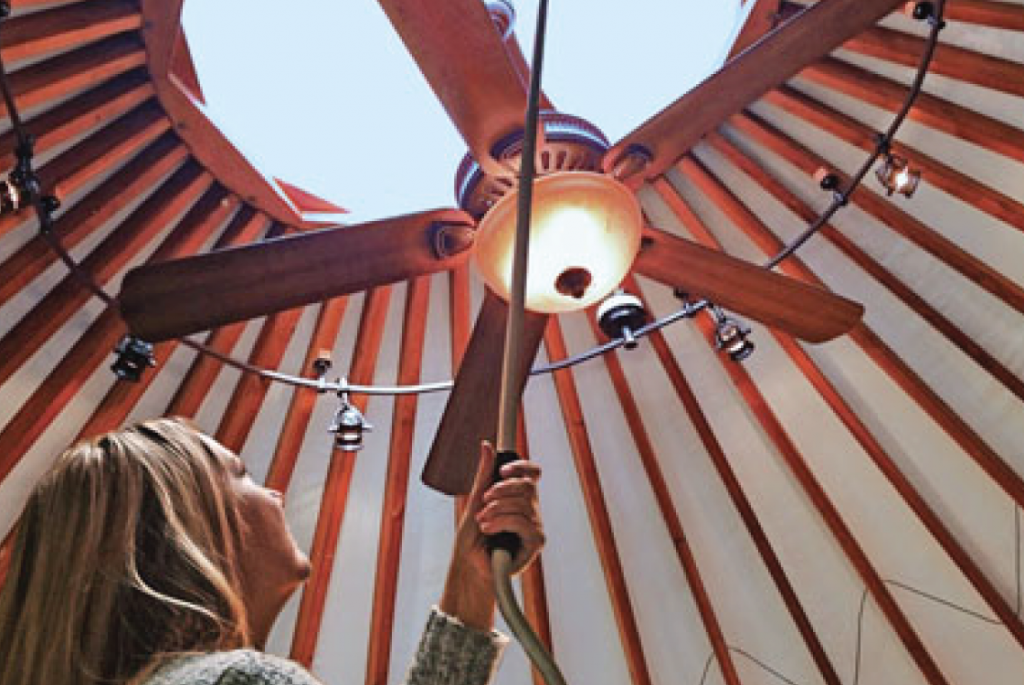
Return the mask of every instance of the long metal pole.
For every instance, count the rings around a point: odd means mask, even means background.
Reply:
[[[525,293],[532,198],[538,131],[540,88],[548,1],[540,0],[527,105],[523,150],[520,165],[516,231],[511,289],[503,359],[497,442],[499,462],[516,454],[518,408],[520,403],[516,380],[522,365],[522,334],[525,316]],[[491,562],[498,605],[510,628],[548,685],[564,685],[565,681],[557,666],[519,608],[510,583],[510,571],[518,540],[513,536],[514,541],[493,548]]]
[[[514,452],[516,448],[517,419],[520,400],[516,390],[518,384],[516,380],[521,366],[522,350],[521,344],[525,314],[525,291],[527,271],[529,238],[539,122],[540,87],[547,17],[547,0],[541,0],[539,7],[528,96],[523,148],[521,157],[518,190],[517,217],[508,318],[504,349],[497,441],[498,452]]]

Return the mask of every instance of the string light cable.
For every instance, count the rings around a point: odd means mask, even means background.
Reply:
[[[0,209],[13,212],[30,203],[38,219],[40,233],[71,273],[106,305],[118,307],[117,299],[106,292],[95,280],[67,251],[53,229],[53,214],[61,204],[56,197],[44,194],[32,165],[34,141],[21,120],[8,80],[6,67],[0,55],[0,88],[16,140],[16,164],[7,181],[0,185]],[[929,21],[932,27],[916,77],[902,108],[885,133],[879,135],[875,150],[843,189],[835,189],[831,205],[799,236],[763,266],[772,269],[793,253],[816,232],[843,206],[881,155],[889,156],[892,140],[920,92],[942,27],[945,0],[909,3],[915,18]],[[353,385],[342,379],[333,383],[325,380],[326,367],[321,359],[317,379],[308,379],[268,370],[235,359],[190,338],[179,338],[182,344],[231,366],[266,379],[324,392],[335,391],[343,400],[342,412],[347,408],[347,394],[391,395],[433,392],[451,389],[453,381],[394,387]],[[498,603],[507,623],[549,685],[564,685],[564,679],[546,648],[531,628],[517,605],[510,581],[512,551],[498,547],[492,557]],[[704,300],[692,302],[683,296],[683,307],[676,312],[636,330],[623,329],[623,335],[581,354],[530,370],[534,375],[566,368],[624,346],[632,349],[638,339],[682,318],[691,318],[707,307],[719,322],[727,318],[714,304]],[[530,135],[531,122],[536,127],[536,114],[547,0],[541,0],[530,90],[531,109],[528,104],[527,130],[522,166],[521,193],[532,183],[532,148],[537,135]],[[146,366],[155,365],[152,345],[133,336],[129,336],[118,345],[119,359],[113,368],[120,377],[136,380]],[[10,4],[0,0],[0,26],[10,15]],[[506,342],[506,355],[515,354],[518,345]],[[529,193],[523,202],[528,221]]]
[[[6,68],[0,55],[0,88],[17,142],[15,170],[6,184],[14,189],[17,197],[13,206],[6,204],[7,193],[0,189],[0,204],[14,211],[28,204],[32,205],[38,218],[40,234],[71,273],[98,298],[109,306],[118,306],[117,300],[99,286],[88,272],[70,255],[53,229],[52,213],[59,208],[59,199],[42,193],[32,166],[33,139],[26,131],[11,93]],[[938,35],[945,25],[943,18],[945,0],[909,3],[915,18],[928,21],[932,26],[916,76],[902,107],[885,133],[879,135],[875,149],[844,189],[835,188],[833,201],[816,220],[796,238],[764,265],[765,269],[772,269],[793,253],[824,226],[833,215],[848,203],[851,196],[880,156],[888,153],[895,135],[920,92],[937,44]],[[454,384],[452,380],[396,386],[352,384],[342,379],[331,382],[265,369],[232,357],[192,338],[182,337],[179,342],[190,349],[213,358],[228,366],[273,382],[325,392],[386,396],[450,391]],[[631,332],[629,336],[617,337],[578,354],[532,368],[531,376],[541,375],[568,368],[618,349],[682,319],[691,318],[713,304],[705,300],[684,300],[682,308]],[[10,13],[9,4],[0,0],[0,26]]]
[[[931,26],[924,50],[913,82],[901,108],[886,131],[877,135],[875,148],[858,170],[849,180],[845,188],[838,189],[838,177],[829,171],[819,180],[824,189],[833,191],[833,200],[823,213],[797,237],[763,266],[771,270],[791,255],[812,236],[821,230],[837,211],[848,204],[850,198],[882,154],[891,159],[891,146],[895,136],[921,91],[938,42],[939,33],[945,28],[944,13],[946,0],[909,2],[903,10],[915,19],[927,21]]]

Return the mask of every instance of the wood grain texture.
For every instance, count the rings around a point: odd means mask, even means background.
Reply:
[[[192,360],[187,370],[182,376],[164,414],[194,418],[198,413],[204,400],[208,397],[211,389],[225,364],[212,355],[197,354]],[[246,328],[246,324],[242,323],[221,327],[211,332],[203,341],[204,345],[221,354],[230,355]],[[285,229],[279,224],[269,224],[269,218],[245,205],[233,222],[245,224],[245,230],[266,231],[266,235],[274,235]]]
[[[480,445],[483,440],[495,441],[498,417],[502,362],[508,307],[499,297],[487,291],[461,364],[455,378],[455,382],[421,476],[425,484],[447,494],[466,494],[470,491],[478,462]],[[542,337],[549,316],[526,312],[522,344],[522,365],[515,377],[519,384],[513,391],[514,396],[520,397]]]
[[[774,337],[860,445],[864,451],[953,562],[960,570],[1021,647],[1024,648],[1024,623],[1001,593],[944,522],[938,512],[931,507],[856,413],[801,346],[789,336],[773,332]]]
[[[189,76],[186,72],[180,80],[174,73],[173,67],[190,64],[180,56],[175,61],[175,51],[182,49],[178,36],[181,32],[180,15],[184,0],[139,0],[144,22],[141,34],[145,45],[148,67],[159,101],[197,162],[210,171],[220,183],[249,204],[271,216],[274,220],[290,226],[309,227],[270,183],[265,176],[248,161],[205,115],[192,95],[181,84],[187,84]]]
[[[833,294],[822,288],[800,282],[657,229],[646,228],[644,232],[645,241],[634,267],[639,273],[682,290],[696,298],[706,298],[725,308],[748,316],[768,325],[781,328],[811,342],[823,342],[843,334],[851,329],[863,313],[862,305]]]
[[[841,680],[785,569],[745,491],[693,390],[661,331],[654,331],[647,338],[650,342],[668,379],[672,385],[723,484],[782,600],[821,676],[828,685],[841,685]],[[641,293],[638,285],[631,276],[625,283],[630,292]]]
[[[951,0],[947,5],[944,13],[947,20],[969,23],[1015,31],[1024,31],[1024,15],[1019,6],[1009,3],[990,0]]]
[[[468,258],[467,252],[442,258],[435,255],[432,239],[434,222],[472,224],[470,217],[457,210],[435,210],[352,226],[332,228],[265,241],[259,244],[203,254],[184,260],[156,264],[127,273],[119,297],[123,313],[131,329],[144,339],[157,341],[312,303],[425,274],[451,268]]]
[[[914,400],[1015,502],[1024,505],[1024,479],[969,426],[900,356],[862,321],[849,334],[852,340]],[[758,220],[742,214],[749,219],[736,224],[765,254],[775,254],[782,246],[781,241]],[[809,282],[817,282],[817,276],[796,256],[784,261],[781,267],[786,273]],[[698,234],[701,242],[710,246],[717,242],[699,222],[687,225]]]
[[[1024,136],[1021,129],[927,93],[920,93],[916,99],[914,106],[908,113],[908,119],[972,143],[1019,162],[1024,162]],[[801,77],[892,112],[898,112],[908,96],[909,88],[891,79],[832,58],[828,58],[801,71]]]
[[[878,606],[925,678],[930,685],[948,685],[949,682],[890,592],[884,581],[835,506],[816,478],[768,402],[743,366],[719,355],[722,366],[738,389],[762,428],[820,515],[823,521],[867,587]],[[698,323],[708,338],[713,334],[711,323],[705,319],[699,319]]]
[[[76,396],[84,384],[101,365],[110,360],[112,348],[124,334],[126,330],[115,309],[108,307],[95,319],[46,376],[0,432],[0,485],[43,433],[50,428],[65,408]]]
[[[243,373],[238,379],[227,405],[228,409],[222,416],[215,433],[220,442],[237,453],[241,452],[261,406],[271,386],[271,380],[253,374]],[[296,308],[268,316],[261,327],[247,361],[250,365],[263,369],[279,369],[286,350],[303,313],[304,308]]]
[[[928,73],[942,75],[964,83],[971,84],[1024,98],[1024,64],[950,45],[938,44],[928,68]],[[927,43],[925,39],[882,27],[876,27],[855,37],[843,45],[844,49],[908,67],[917,68]]]
[[[920,295],[833,226],[826,223],[818,234],[836,247],[868,274],[874,278],[913,311],[927,321],[947,339],[1004,385],[1011,392],[1024,401],[1024,382],[957,325],[930,304]],[[717,134],[708,138],[708,143],[753,180],[765,191],[806,222],[817,220],[817,213],[764,168],[738,150],[735,146],[723,137]]]
[[[93,129],[104,125],[133,109],[152,97],[155,92],[144,70],[135,69],[110,80],[36,116],[27,118],[23,123],[35,139],[34,152],[40,155]],[[17,137],[12,129],[0,136],[0,167],[7,168],[15,163],[14,153],[17,143]]]
[[[127,0],[94,0],[87,3],[78,3],[21,16],[16,16],[4,22],[2,56],[5,64],[54,52],[62,51],[117,34],[138,29],[142,26],[142,18],[137,3]]]
[[[91,88],[130,70],[144,66],[146,57],[143,45],[136,34],[128,33],[113,36],[21,69],[11,74],[9,78],[12,93],[19,108],[24,109],[63,97],[70,93]],[[6,106],[0,101],[0,112],[6,113]]]
[[[508,172],[492,155],[493,146],[503,138],[524,128],[526,105],[526,93],[516,69],[484,5],[476,0],[454,0],[429,4],[413,0],[380,0],[380,4],[477,161],[489,175],[500,175]]]
[[[179,341],[173,340],[154,346],[155,369],[143,373],[141,379],[135,382],[118,379],[99,402],[86,424],[81,428],[77,439],[81,439],[115,429],[122,425],[135,405],[142,397],[153,382],[162,374],[166,372],[165,364],[178,347]],[[252,220],[253,214],[250,208],[242,207],[229,222],[215,244],[220,247],[249,242],[256,238],[262,226],[262,222]]]
[[[980,259],[974,256],[867,186],[862,185],[851,196],[850,201],[894,231],[944,263],[1019,312],[1024,313],[1024,288]],[[754,114],[745,113],[732,119],[730,124],[794,164],[811,177],[821,167],[834,168],[829,162],[819,157]],[[849,186],[849,179],[845,174],[835,170],[844,188]]]

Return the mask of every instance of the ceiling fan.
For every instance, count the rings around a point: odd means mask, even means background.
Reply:
[[[463,198],[463,209],[442,209],[270,240],[262,243],[139,267],[126,274],[119,297],[122,314],[135,336],[154,342],[456,267],[472,254],[477,219],[488,211],[494,192],[514,192],[514,147],[507,142],[521,136],[527,93],[521,54],[514,42],[506,42],[481,0],[447,0],[430,4],[416,0],[379,0],[383,8],[467,144],[472,162],[459,179],[474,179]],[[632,189],[664,172],[704,136],[751,102],[882,18],[902,2],[895,0],[821,0],[788,21],[613,146],[582,146],[591,157],[575,166],[615,176]],[[861,318],[863,307],[844,298],[648,226],[633,267],[636,271],[811,342],[821,342],[845,333]],[[498,410],[499,373],[508,305],[488,289],[422,476],[425,483],[448,494],[468,492],[475,470],[479,441],[494,436]],[[543,334],[548,315],[528,312],[525,321],[522,359],[516,396],[521,393]],[[558,145],[558,114],[549,114],[545,146]],[[577,132],[567,138],[579,142],[578,126],[568,126]]]

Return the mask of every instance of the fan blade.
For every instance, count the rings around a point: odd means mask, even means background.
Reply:
[[[507,304],[488,290],[464,356],[421,477],[426,485],[450,495],[465,494],[470,491],[477,466],[481,440],[495,441],[498,419],[504,344],[508,310]],[[523,331],[521,366],[516,377],[515,397],[520,397],[542,339],[548,316],[527,311]]]
[[[847,332],[860,320],[864,310],[862,305],[831,293],[823,289],[788,277],[656,229],[645,229],[644,244],[633,268],[645,276],[681,289],[690,295],[708,299],[724,308],[746,316],[810,342],[824,342]]]
[[[610,172],[634,150],[639,149],[650,153],[651,159],[631,182],[633,186],[660,175],[695,145],[702,136],[715,129],[728,118],[857,34],[867,29],[896,7],[905,3],[900,0],[820,0],[747,49],[674,103],[650,119],[607,151],[602,162],[605,171]]]
[[[132,333],[152,343],[219,326],[454,267],[467,258],[472,238],[473,219],[460,210],[436,210],[357,225],[333,228],[269,240],[260,243],[139,267],[125,275],[119,299],[122,313]],[[439,226],[453,227],[445,234],[461,236],[451,246],[452,256],[438,257],[433,246]]]
[[[464,139],[472,155],[488,175],[503,175],[509,172],[492,157],[492,149],[502,138],[523,128],[526,94],[522,82],[484,3],[479,0],[445,0],[441,2],[425,2],[421,0],[380,0],[380,4]]]

